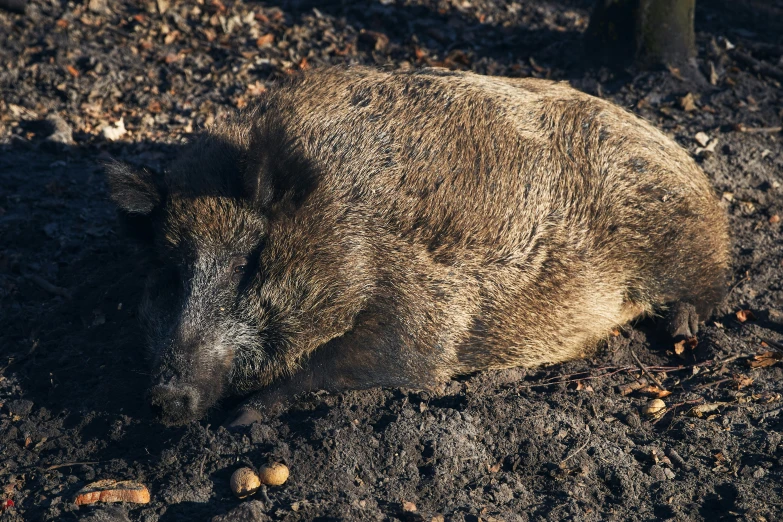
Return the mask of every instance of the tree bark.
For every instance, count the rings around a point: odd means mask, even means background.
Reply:
[[[662,65],[678,66],[687,65],[696,54],[694,28],[695,0],[596,0],[586,36],[590,51],[603,60],[625,65],[631,62],[641,68],[651,68]]]

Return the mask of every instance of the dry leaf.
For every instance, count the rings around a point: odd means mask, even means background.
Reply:
[[[495,464],[487,468],[490,473],[496,473],[500,471],[501,467],[501,462],[499,462]]]
[[[777,214],[773,214],[775,215],[770,216],[769,221],[770,224],[775,224],[779,222],[780,222],[781,219],[779,215]]]
[[[405,501],[402,503],[402,507],[403,511],[408,512],[415,512],[417,511],[417,507],[413,502]]]
[[[269,33],[271,34],[266,34],[259,37],[256,41],[256,45],[259,47],[262,47],[273,44],[275,38],[273,34]]]
[[[741,310],[735,313],[738,320],[742,323],[749,321],[755,320],[756,318],[752,311],[748,310]]]
[[[265,92],[266,88],[264,84],[260,81],[256,81],[255,83],[249,85],[246,92],[249,96],[257,96]]]
[[[79,76],[79,73],[77,69],[71,65],[67,65],[66,68],[69,74],[75,78]]]
[[[576,390],[579,391],[583,391],[592,392],[594,391],[592,387],[588,384],[586,384],[582,381],[577,381],[577,385]]]
[[[696,111],[697,107],[695,103],[695,99],[693,94],[689,92],[684,97],[679,100],[681,108],[687,112]]]
[[[641,394],[654,398],[661,399],[670,395],[671,395],[671,391],[663,389],[653,385],[649,385],[643,387],[638,390]]]
[[[729,404],[725,402],[718,402],[716,403],[710,403],[706,404],[698,405],[694,407],[688,412],[688,416],[701,418],[705,414],[713,412],[720,407]]]
[[[674,344],[674,350],[677,355],[682,355],[686,350],[686,348],[693,350],[697,347],[698,343],[698,339],[695,337],[690,337],[679,341]]]
[[[737,374],[733,376],[734,382],[738,390],[748,386],[753,385],[754,379],[747,376],[743,374]]]
[[[751,368],[758,368],[771,366],[783,359],[783,354],[776,352],[772,351],[768,351],[754,356],[748,363]]]

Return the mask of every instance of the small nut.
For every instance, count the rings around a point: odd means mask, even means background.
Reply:
[[[240,499],[247,497],[253,494],[257,491],[261,484],[259,477],[252,469],[245,467],[236,470],[232,475],[230,481],[230,485],[233,492]]]
[[[666,405],[664,401],[660,399],[654,399],[649,401],[646,405],[642,407],[641,411],[644,415],[651,416],[655,416],[666,410]]]
[[[273,486],[278,486],[285,483],[289,476],[289,470],[287,466],[281,463],[273,463],[260,468],[259,473],[261,482],[266,485]]]

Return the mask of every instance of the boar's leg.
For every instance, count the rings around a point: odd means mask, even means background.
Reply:
[[[302,365],[301,369],[290,377],[274,383],[249,399],[238,411],[230,427],[242,426],[263,419],[263,412],[269,413],[283,409],[294,396],[308,391],[325,390],[330,392],[377,387],[403,387],[417,389],[435,389],[453,373],[449,369],[454,367],[446,350],[438,342],[427,343],[420,334],[415,337],[402,328],[402,323],[398,318],[387,323],[376,315],[342,336],[331,341],[316,350]],[[389,317],[388,311],[383,317]]]

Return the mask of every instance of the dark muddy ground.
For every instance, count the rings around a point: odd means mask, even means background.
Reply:
[[[520,0],[516,2],[399,0],[368,2],[158,2],[34,0],[26,16],[0,11],[0,480],[0,520],[238,520],[443,520],[648,520],[657,518],[779,520],[783,514],[783,368],[773,344],[783,340],[783,149],[783,1],[699,0],[696,20],[700,68],[711,81],[697,87],[682,80],[677,71],[615,72],[587,65],[580,40],[587,23],[590,0]],[[728,213],[735,240],[731,289],[727,302],[679,357],[649,322],[618,332],[593,359],[533,370],[486,373],[451,382],[442,397],[396,390],[309,396],[280,416],[233,434],[220,427],[226,410],[184,428],[166,429],[153,420],[142,399],[147,381],[135,311],[142,275],[135,267],[133,249],[120,237],[97,161],[108,154],[159,170],[172,157],[182,140],[228,110],[246,105],[277,78],[302,68],[345,62],[411,67],[433,64],[499,75],[552,77],[612,100],[653,121],[693,153],[713,181]],[[73,495],[86,483],[101,478],[132,479],[148,485],[153,501],[143,506],[76,508]],[[240,464],[258,465],[280,459],[292,469],[289,482],[243,503],[233,498],[227,480]],[[670,391],[666,416],[656,420],[638,413],[650,397],[621,388],[639,377],[634,353]],[[102,129],[121,120],[127,133],[109,142]],[[741,323],[735,312],[750,309],[755,318]],[[418,511],[404,511],[404,502],[414,502]]]

